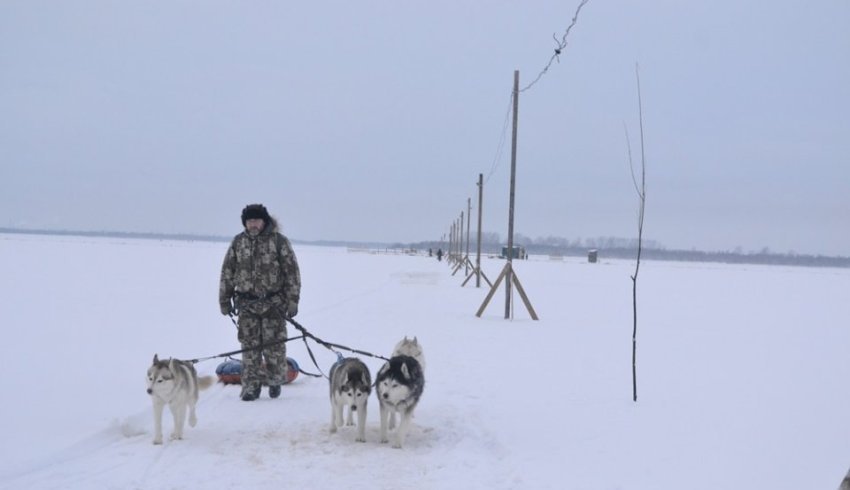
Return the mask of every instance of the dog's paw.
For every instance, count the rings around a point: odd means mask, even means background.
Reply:
[[[163,443],[162,438],[160,437],[153,439],[153,444],[156,445],[162,445]]]
[[[337,428],[336,424],[332,424],[329,428],[329,432],[332,434],[336,433],[337,432]]]
[[[365,436],[359,436],[354,440],[357,442],[365,443],[366,441],[366,440]]]
[[[386,437],[382,437],[380,441],[380,443],[385,444],[389,442],[388,438]]]
[[[392,448],[397,449],[402,449],[402,444],[398,441],[394,441],[392,445]]]
[[[181,440],[183,439],[182,434],[172,433],[169,439],[173,441],[174,440]]]

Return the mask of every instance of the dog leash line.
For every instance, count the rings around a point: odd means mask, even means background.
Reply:
[[[334,351],[333,347],[355,353],[375,358],[381,359],[385,361],[389,361],[389,359],[385,357],[377,355],[364,351],[333,343],[327,342],[314,336],[314,335],[310,333],[301,325],[292,318],[287,318],[288,321],[306,336],[308,336],[315,341],[332,351]]]

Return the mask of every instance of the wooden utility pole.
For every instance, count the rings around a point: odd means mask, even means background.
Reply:
[[[456,219],[454,224],[455,230],[455,244],[453,254],[453,262],[457,262],[459,257],[458,253],[460,249],[462,241],[462,235],[460,231],[461,228],[460,223],[460,218]]]
[[[471,273],[470,273],[462,284],[463,288],[473,275],[476,277],[476,287],[480,287],[482,274],[486,282],[492,287],[492,283],[481,270],[481,249],[482,239],[483,197],[483,174],[479,174],[478,186],[479,190],[478,205],[478,217],[477,240],[477,250],[476,261]]]
[[[511,315],[511,287],[515,285],[529,313],[533,320],[538,320],[536,313],[530,303],[525,292],[512,268],[514,220],[515,196],[517,141],[519,83],[519,72],[517,69],[514,73],[513,104],[513,119],[511,163],[508,238],[507,257],[505,266],[475,316],[480,317],[503,279],[506,285],[505,319],[509,319]]]
[[[471,198],[468,198],[468,202],[466,226],[466,252],[463,251],[463,244],[461,241],[461,249],[459,257],[459,261],[452,275],[454,275],[459,271],[461,267],[465,267],[465,272],[467,279],[465,279],[461,286],[463,287],[467,283],[470,276],[469,271],[470,267],[475,268],[471,262],[469,255],[470,238],[469,233],[471,221]],[[461,237],[463,234],[463,219],[464,215],[462,211],[461,216]]]
[[[456,257],[457,259],[456,265],[452,273],[453,276],[464,266],[469,257],[463,257],[463,233],[464,213],[462,210],[460,217],[458,231],[460,239],[458,244],[457,255]]]
[[[458,236],[458,221],[459,220],[455,219],[453,225],[453,235],[454,237],[451,258],[453,264],[456,259],[456,255],[458,244],[459,237]]]
[[[459,228],[458,228],[460,240],[459,239],[458,253],[457,258],[458,256],[458,265],[462,264],[463,248],[463,244],[464,240],[463,236],[464,214],[462,210],[460,214]]]
[[[481,265],[481,250],[482,228],[483,198],[483,174],[479,173],[479,178],[478,184],[479,192],[478,221],[477,236],[477,251],[475,271],[476,273],[476,287],[480,287],[481,271],[480,267]]]
[[[453,220],[451,226],[451,235],[452,239],[448,250],[447,251],[447,262],[450,266],[453,259],[452,259],[454,252],[455,245],[456,239],[456,220]]]
[[[464,262],[466,265],[465,270],[465,274],[468,275],[469,273],[469,269],[468,265],[470,264],[469,255],[470,238],[469,233],[470,233],[471,215],[471,198],[468,198],[467,217],[466,242],[466,249]]]
[[[511,158],[511,171],[510,184],[509,207],[508,242],[507,265],[505,269],[506,291],[505,314],[505,319],[510,318],[511,308],[511,285],[513,277],[512,263],[513,255],[513,245],[514,223],[516,167],[518,118],[518,101],[519,73],[517,69],[514,74],[513,109],[512,141]]]
[[[466,217],[467,226],[466,241],[466,252],[463,251],[464,245],[463,233],[464,212],[461,212],[459,229],[460,239],[457,258],[458,258],[457,263],[452,275],[454,275],[463,267],[465,267],[465,274],[466,274],[471,264],[468,253],[469,247],[469,223],[471,220],[471,204],[468,202],[468,209]]]
[[[449,239],[449,243],[446,252],[446,263],[451,264],[454,247],[455,237],[455,224],[453,220],[450,230],[449,234],[450,238]]]

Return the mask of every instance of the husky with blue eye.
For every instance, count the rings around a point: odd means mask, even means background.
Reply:
[[[401,448],[403,444],[415,409],[423,392],[425,382],[424,375],[420,362],[416,358],[406,355],[393,356],[381,369],[376,376],[376,392],[380,407],[380,439],[382,443],[389,442],[388,431],[391,427],[391,417],[398,413],[401,418],[392,444],[393,448]]]
[[[338,427],[343,426],[343,414],[345,407],[349,407],[345,426],[354,426],[353,413],[357,412],[357,442],[365,442],[365,426],[368,399],[371,393],[371,376],[368,368],[363,362],[356,358],[343,358],[332,366],[329,377],[330,388],[331,414],[330,432],[335,433]]]
[[[197,422],[195,410],[199,391],[207,388],[213,384],[214,380],[213,376],[206,376],[199,379],[193,365],[189,362],[174,359],[160,360],[155,354],[152,364],[147,372],[147,392],[151,397],[153,405],[154,419],[154,444],[162,444],[162,415],[164,407],[167,403],[174,419],[173,433],[169,436],[171,440],[179,440],[183,438],[183,430],[188,409],[189,425],[193,428]]]

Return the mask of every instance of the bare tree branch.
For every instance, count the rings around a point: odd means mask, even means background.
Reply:
[[[623,124],[627,146],[627,150],[628,154],[629,164],[631,175],[636,192],[640,195],[641,191],[636,177],[634,169],[630,139],[628,131],[628,128],[624,120]]]
[[[636,75],[639,110],[640,134],[641,162],[641,176],[639,188],[634,175],[634,170],[632,164],[630,142],[629,145],[629,157],[633,180],[635,184],[639,199],[638,228],[638,243],[636,265],[634,275],[631,276],[633,284],[633,335],[632,339],[633,349],[632,355],[633,387],[633,401],[637,401],[636,351],[637,323],[637,281],[640,265],[640,261],[642,250],[642,241],[644,221],[646,196],[645,181],[645,165],[644,136],[642,110],[642,101],[640,88],[639,67],[636,62],[635,71]],[[628,143],[628,131],[626,134]]]

